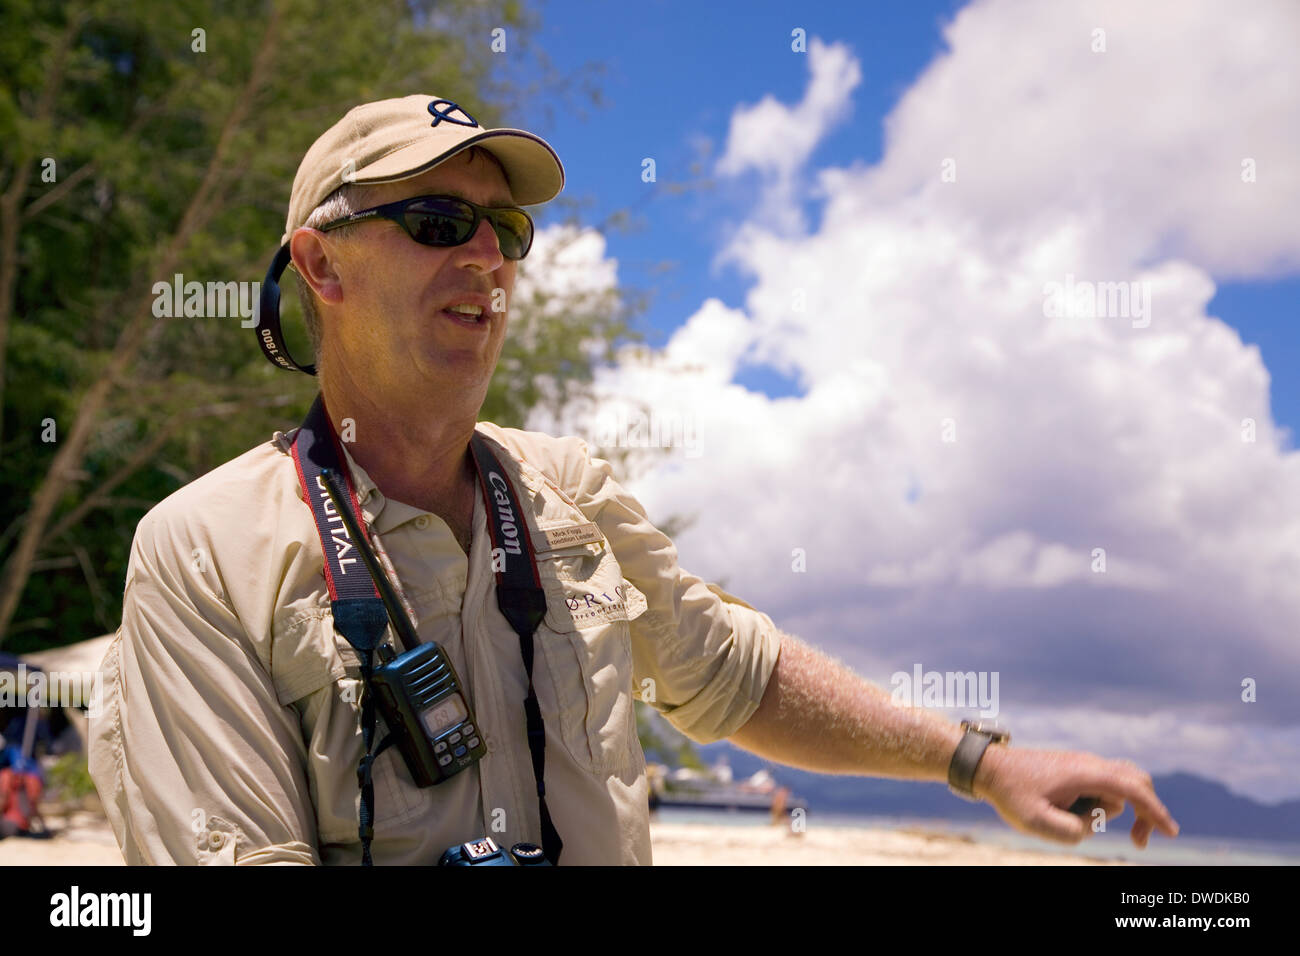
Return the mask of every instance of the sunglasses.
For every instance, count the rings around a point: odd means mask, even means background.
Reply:
[[[318,227],[323,231],[372,219],[386,219],[400,224],[415,242],[434,247],[453,247],[466,243],[476,233],[481,221],[487,219],[495,232],[502,255],[509,260],[522,260],[530,249],[534,233],[534,225],[528,214],[518,207],[494,207],[482,206],[458,197],[442,195],[409,198],[360,211]]]

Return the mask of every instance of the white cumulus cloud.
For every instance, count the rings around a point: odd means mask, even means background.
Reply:
[[[1282,0],[1235,6],[1176,2],[1063,4],[991,0],[966,6],[943,31],[949,50],[924,69],[885,121],[885,152],[879,163],[809,169],[808,161],[832,125],[846,121],[861,70],[847,46],[811,41],[807,93],[792,107],[769,97],[736,108],[719,172],[762,179],[761,200],[718,256],[753,280],[742,309],[705,300],[658,353],[632,355],[597,380],[609,403],[642,403],[664,415],[691,416],[699,431],[695,456],[673,452],[627,483],[654,515],[697,514],[696,523],[676,539],[683,564],[763,608],[783,627],[836,654],[879,683],[919,662],[927,669],[999,671],[1002,714],[1021,744],[1065,746],[1136,760],[1153,773],[1191,769],[1265,800],[1300,796],[1300,653],[1300,458],[1269,414],[1269,373],[1256,349],[1206,310],[1218,279],[1281,275],[1300,267],[1300,57],[1300,5]],[[738,369],[765,362],[801,383],[803,394],[774,400],[734,383]],[[1048,289],[1065,284],[1102,291],[1092,309],[1052,315]],[[821,200],[820,226],[810,234],[783,212],[792,198]],[[1124,282],[1147,302],[1145,316],[1116,312],[1103,291]],[[1242,680],[1259,681],[1259,702],[1241,701]],[[796,548],[806,556],[806,571],[791,570]]]

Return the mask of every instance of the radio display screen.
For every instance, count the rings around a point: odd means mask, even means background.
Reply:
[[[469,716],[460,693],[456,693],[438,702],[421,713],[421,718],[431,739],[436,737],[463,722]]]

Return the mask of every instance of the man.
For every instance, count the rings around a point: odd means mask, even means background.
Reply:
[[[887,694],[777,629],[769,616],[678,567],[675,548],[583,442],[476,421],[507,332],[516,266],[532,239],[518,206],[548,201],[563,187],[563,169],[548,144],[523,130],[484,130],[455,102],[419,95],[358,106],[312,145],[295,179],[281,252],[269,276],[258,340],[275,364],[298,370],[279,336],[276,280],[290,258],[299,276],[317,359],[324,441],[336,443],[370,541],[422,645],[437,641],[459,676],[486,755],[439,784],[420,788],[397,747],[382,751],[373,763],[373,860],[381,864],[433,863],[446,848],[486,835],[500,845],[552,842],[546,857],[565,864],[650,863],[646,774],[632,707],[635,692],[695,741],[727,739],[776,761],[826,772],[949,780],[956,789],[991,802],[1015,828],[1072,843],[1090,833],[1089,820],[1066,809],[1089,796],[1112,817],[1134,803],[1133,842],[1144,847],[1153,827],[1175,836],[1177,827],[1137,767],[1084,754],[1017,749],[923,711],[894,707]],[[355,863],[363,859],[357,767],[366,751],[364,653],[342,625],[331,599],[351,546],[314,523],[311,482],[297,472],[300,432],[281,434],[174,493],[142,519],[133,543],[120,632],[105,660],[109,698],[92,730],[91,770],[128,863]],[[516,505],[545,602],[529,670],[524,635],[504,615],[497,509]],[[480,478],[476,442],[496,458],[517,501]],[[544,732],[529,740],[523,703],[534,691]]]

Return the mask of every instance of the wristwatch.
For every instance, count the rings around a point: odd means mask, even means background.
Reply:
[[[979,721],[962,720],[961,727],[965,732],[958,745],[949,766],[948,779],[950,791],[968,801],[979,802],[979,798],[974,795],[973,784],[976,770],[986,748],[992,743],[1009,744],[1011,737],[1009,732],[993,724]]]

